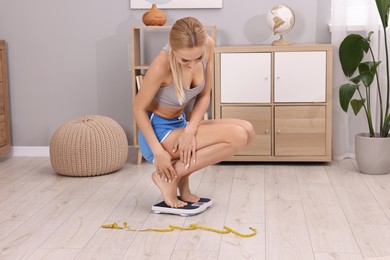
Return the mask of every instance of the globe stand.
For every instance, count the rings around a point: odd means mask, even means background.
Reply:
[[[272,45],[275,46],[283,46],[292,45],[292,42],[288,41],[289,40],[284,39],[282,34],[278,35],[281,37],[279,39],[272,42]]]

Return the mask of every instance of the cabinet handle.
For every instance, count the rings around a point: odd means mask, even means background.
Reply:
[[[264,80],[268,80],[268,77],[265,77]]]
[[[265,133],[268,134],[269,132],[268,128],[267,130],[266,128]]]
[[[280,78],[280,76],[277,76],[276,79],[279,80]]]
[[[280,134],[281,132],[281,130],[277,130],[277,133]]]

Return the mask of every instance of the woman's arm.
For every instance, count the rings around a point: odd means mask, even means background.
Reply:
[[[159,142],[152,128],[147,112],[153,101],[156,94],[169,73],[169,60],[167,55],[165,52],[161,51],[153,61],[146,73],[141,87],[133,102],[133,114],[139,128],[142,132],[147,141],[148,144],[151,149],[154,156],[154,163],[158,175],[164,177],[165,181],[170,181],[177,175],[171,164],[171,156],[162,146]]]
[[[187,126],[194,127],[196,130],[204,117],[204,114],[208,111],[210,100],[210,93],[212,88],[214,84],[214,40],[209,36],[207,43],[207,56],[206,54],[207,62],[206,79],[205,86],[203,90],[196,98],[191,114],[190,124]]]
[[[204,116],[208,109],[210,102],[210,93],[212,88],[214,84],[214,47],[214,41],[210,36],[208,39],[206,49],[207,66],[206,73],[206,79],[205,86],[201,93],[197,96],[191,113],[191,117],[189,122],[184,131],[182,138],[187,140],[192,139],[191,148],[191,152],[187,149],[183,148],[180,152],[180,157],[184,164],[189,167],[190,163],[196,161],[196,148],[195,135],[200,123],[204,118]],[[181,146],[177,144],[179,147]]]

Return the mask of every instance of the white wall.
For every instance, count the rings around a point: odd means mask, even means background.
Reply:
[[[90,114],[99,114],[111,117],[123,126],[132,144],[130,60],[130,25],[142,25],[141,17],[145,10],[130,10],[128,0],[17,0],[0,0],[0,39],[5,39],[8,45],[9,72],[12,137],[12,146],[48,146],[52,134],[63,122]],[[206,24],[216,24],[218,31],[217,45],[268,44],[275,38],[265,24],[265,12],[280,2],[275,0],[264,1],[252,0],[237,1],[231,0],[224,0],[224,7],[220,9],[209,9],[165,10],[168,16],[168,24],[172,24],[177,18],[185,16],[196,16]],[[283,2],[294,10],[297,18],[295,27],[287,37],[297,43],[318,42],[330,42],[330,37],[326,26],[330,16],[330,0],[287,0]]]

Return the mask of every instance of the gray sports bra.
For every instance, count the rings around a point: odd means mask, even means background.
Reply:
[[[185,97],[183,104],[181,106],[177,98],[176,89],[176,85],[173,81],[169,86],[161,87],[155,96],[155,101],[160,105],[167,107],[176,108],[180,108],[184,107],[193,99],[204,89],[206,77],[206,73],[207,61],[205,56],[202,61],[203,66],[204,70],[204,78],[203,82],[199,85],[192,88],[183,88]],[[170,48],[168,44],[162,49],[169,54]]]

